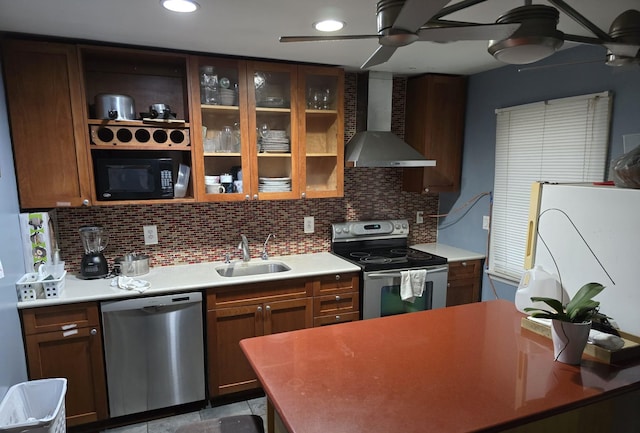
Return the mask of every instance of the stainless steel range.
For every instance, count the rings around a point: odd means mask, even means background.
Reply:
[[[407,220],[381,220],[377,221],[354,221],[332,224],[332,253],[360,266],[363,270],[361,305],[362,318],[366,319],[445,307],[447,287],[448,267],[446,258],[430,254],[408,247],[407,240],[409,232],[409,224]],[[414,270],[425,270],[424,285],[421,290],[422,295],[409,300],[401,293],[403,281],[406,285],[408,275]]]

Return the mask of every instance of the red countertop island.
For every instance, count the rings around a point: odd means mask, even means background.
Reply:
[[[386,433],[500,431],[519,432],[554,431],[639,431],[640,419],[637,408],[640,403],[640,361],[619,366],[608,365],[584,355],[580,367],[554,362],[551,340],[521,328],[521,315],[512,302],[497,300],[447,308],[271,335],[243,340],[240,344],[256,373],[276,414],[290,433]]]

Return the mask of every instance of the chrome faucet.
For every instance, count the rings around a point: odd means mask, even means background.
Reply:
[[[242,251],[243,259],[244,262],[249,262],[251,259],[248,242],[247,238],[244,234],[240,234],[242,239],[239,245],[238,244],[238,249]]]
[[[273,234],[269,234],[264,243],[263,249],[261,257],[262,257],[262,260],[268,260],[269,256],[268,258],[267,246],[268,242],[271,237],[275,238],[276,236]]]

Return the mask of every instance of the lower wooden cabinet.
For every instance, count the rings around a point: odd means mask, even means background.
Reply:
[[[37,379],[62,377],[68,380],[65,404],[67,426],[74,426],[108,418],[108,411],[104,363],[98,305],[94,303],[80,303],[65,305],[25,309],[21,311],[27,360],[29,379]]]
[[[482,272],[483,260],[481,259],[449,262],[449,266],[447,292],[447,299],[446,306],[452,306],[476,302],[480,302],[480,293]]]
[[[312,310],[313,306],[312,293],[307,287],[304,279],[286,280],[210,289],[207,294],[207,341],[209,384],[210,396],[214,397],[260,387],[254,372],[238,345],[241,339],[312,327],[313,323]]]
[[[239,343],[242,339],[355,320],[359,319],[359,273],[324,275],[323,276],[223,287],[209,289],[207,293],[207,315],[206,320],[209,387],[210,396],[214,397],[259,388],[260,385],[254,372],[240,348]]]

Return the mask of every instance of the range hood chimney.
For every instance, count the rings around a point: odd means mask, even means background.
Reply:
[[[357,132],[347,144],[345,151],[345,163],[347,167],[427,167],[436,165],[436,161],[427,159],[415,149],[391,132],[391,122],[393,83],[392,73],[373,71],[368,71],[367,127],[365,131]]]

